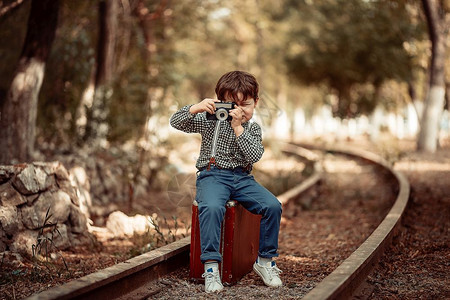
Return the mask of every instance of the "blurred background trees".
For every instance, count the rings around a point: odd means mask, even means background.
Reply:
[[[447,126],[440,121],[444,105],[443,85],[449,86],[448,28],[449,20],[449,1],[423,0],[424,7],[418,1],[400,0],[319,0],[315,1],[223,0],[113,0],[79,1],[60,0],[56,33],[48,56],[41,59],[45,64],[42,86],[35,85],[37,119],[35,135],[17,139],[24,131],[18,121],[35,122],[25,114],[33,110],[11,109],[11,94],[22,59],[21,53],[35,44],[27,37],[33,30],[44,36],[47,29],[39,27],[40,21],[32,24],[32,8],[40,3],[40,13],[46,17],[45,21],[53,20],[51,10],[46,10],[42,1],[0,1],[0,56],[1,152],[10,154],[2,157],[1,163],[33,159],[32,153],[22,156],[12,141],[34,145],[42,152],[103,149],[116,145],[132,145],[140,151],[142,162],[160,155],[156,148],[165,145],[168,133],[168,118],[176,108],[214,95],[214,85],[221,74],[233,69],[244,69],[256,75],[262,87],[259,115],[267,129],[277,124],[277,116],[289,130],[291,139],[300,136],[309,129],[305,125],[300,133],[294,129],[300,118],[306,123],[326,107],[336,119],[349,121],[362,116],[372,117],[378,106],[385,112],[401,113],[407,105],[415,104],[418,118],[422,118],[422,107],[427,107],[430,102],[436,103],[433,116],[426,113],[423,120],[436,132],[423,131],[428,140],[420,142],[422,150],[434,151],[438,141],[438,126]],[[430,100],[436,92],[431,86],[440,86],[437,102]],[[430,75],[429,69],[438,68],[439,75]],[[437,49],[441,49],[439,59],[433,59]],[[29,95],[19,102],[32,101]],[[436,36],[440,44],[434,42]]]
[[[412,9],[403,1],[349,1],[330,1],[304,2],[296,2],[293,8],[289,9],[290,18],[296,20],[304,20],[302,24],[290,30],[290,52],[287,57],[290,73],[301,82],[306,84],[315,85],[323,83],[337,96],[338,101],[333,113],[343,118],[355,117],[360,114],[370,114],[377,103],[381,86],[390,80],[396,80],[402,82],[411,82],[413,77],[412,70],[416,68],[413,61],[413,57],[407,50],[404,44],[410,44],[422,38],[422,28],[412,22],[408,9]]]
[[[428,27],[429,38],[431,42],[431,55],[429,71],[429,81],[428,90],[425,101],[425,107],[422,120],[422,125],[419,136],[418,145],[418,149],[434,152],[437,146],[436,142],[439,132],[439,124],[443,109],[445,94],[445,76],[446,54],[449,44],[450,6],[450,1],[422,0],[423,7]]]
[[[12,73],[12,81],[2,102],[1,116],[0,123],[1,127],[0,136],[0,161],[7,161],[12,158],[16,158],[21,161],[29,160],[34,151],[35,131],[37,112],[38,114],[38,97],[44,77],[45,68],[55,34],[57,23],[59,4],[59,0],[54,1],[50,0],[33,1],[31,5],[25,39],[19,59],[15,69]],[[4,65],[8,62],[3,61]]]

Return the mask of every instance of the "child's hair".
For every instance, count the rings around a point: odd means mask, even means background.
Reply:
[[[259,92],[259,85],[256,79],[252,74],[242,71],[231,71],[221,76],[217,83],[215,90],[217,96],[219,100],[225,100],[226,95],[227,96],[232,99],[236,102],[240,100],[244,100],[249,98],[253,98],[256,102],[259,98],[258,94]],[[242,93],[244,99],[239,99],[239,93]]]

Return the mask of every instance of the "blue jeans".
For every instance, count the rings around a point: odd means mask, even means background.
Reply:
[[[198,203],[201,249],[201,261],[213,260],[221,262],[222,258],[219,251],[220,244],[221,224],[226,210],[225,205],[227,201],[231,199],[237,201],[245,208],[252,213],[257,214],[262,216],[260,226],[259,249],[258,253],[260,257],[269,258],[278,256],[278,238],[282,209],[281,204],[273,194],[254,180],[253,175],[249,174],[240,168],[234,170],[222,169],[212,166],[210,170],[203,170],[198,173],[196,185],[196,200]]]

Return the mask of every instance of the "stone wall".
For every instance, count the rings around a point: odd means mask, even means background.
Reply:
[[[54,155],[53,159],[61,162],[67,168],[74,183],[80,189],[80,196],[87,207],[87,213],[95,226],[105,226],[108,216],[113,212],[119,210],[128,210],[130,203],[130,184],[133,172],[138,159],[137,154],[121,152],[113,152],[111,149],[109,152],[95,153],[90,154],[80,151],[66,155]],[[141,197],[146,197],[150,189],[149,182],[150,183],[148,166],[145,163],[141,168],[142,170],[133,184],[132,191],[134,198]]]
[[[57,232],[52,238],[55,245],[60,249],[65,249],[69,247],[89,243],[91,239],[88,229],[88,220],[89,192],[83,189],[79,181],[81,175],[77,176],[77,170],[73,170],[72,177],[60,162],[33,162],[35,163],[6,166],[0,166],[0,251],[12,251],[31,256],[33,245],[36,245],[40,230],[45,224],[47,209],[52,217],[46,222],[56,224]],[[47,234],[53,234],[47,230]]]

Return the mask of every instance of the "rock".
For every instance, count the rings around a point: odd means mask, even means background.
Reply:
[[[51,194],[53,201],[53,205],[51,209],[51,213],[53,214],[53,218],[54,222],[61,223],[65,223],[68,219],[70,212],[70,208],[72,205],[71,199],[69,195],[65,192],[61,190],[59,190],[54,193],[51,193]],[[48,195],[48,193],[44,193],[43,195]]]
[[[148,217],[141,215],[137,215],[133,217],[132,218],[132,222],[135,234],[145,234],[149,229],[153,229],[154,227],[152,223],[150,222],[149,217]]]
[[[72,204],[70,208],[69,223],[70,221],[71,228],[71,232],[76,233],[80,233],[87,232],[88,230],[87,221],[87,217],[83,214],[79,208]]]
[[[51,215],[50,219],[46,222],[55,223],[62,223],[66,222],[70,213],[70,208],[71,202],[70,198],[67,193],[59,190],[55,192],[48,191],[40,195],[38,200],[34,204],[33,206],[26,206],[21,209],[22,217],[24,225],[29,229],[38,229],[44,225],[46,214],[49,208],[49,216]]]
[[[89,245],[93,245],[93,239],[89,232],[77,233],[69,232],[69,235],[72,246]]]
[[[129,217],[122,212],[118,211],[111,213],[108,218],[106,223],[106,227],[116,236],[133,236],[134,232],[132,225],[129,221]]]
[[[27,205],[29,206],[33,205],[34,202],[39,198],[39,194],[34,194],[32,195],[26,196],[27,201]]]
[[[10,251],[19,253],[23,255],[25,255],[29,257],[33,255],[33,246],[34,244],[35,248],[38,243],[38,231],[29,230],[25,230],[20,232],[15,235],[12,243],[10,246]]]
[[[4,206],[17,206],[23,204],[27,202],[27,199],[17,191],[13,187],[10,182],[8,182],[1,185],[0,186],[0,204]]]
[[[47,210],[43,211],[41,211],[34,206],[42,207],[42,204],[38,205],[37,203],[41,201],[38,198],[35,205],[31,206],[25,206],[21,208],[21,210],[22,220],[26,228],[31,229],[38,229],[42,226],[44,225],[45,217]]]
[[[38,244],[38,240],[47,241],[54,243],[50,248],[56,246],[60,249],[64,249],[73,245],[79,245],[91,243],[91,235],[88,228],[88,211],[91,200],[89,196],[89,182],[86,177],[83,186],[88,188],[83,190],[83,201],[78,200],[82,193],[77,189],[78,183],[74,182],[65,168],[60,162],[36,162],[32,164],[25,164],[10,166],[0,166],[0,252],[9,250],[32,255],[32,246]],[[77,174],[77,180],[81,181],[81,174],[85,171],[81,168]],[[43,231],[45,236],[40,235]],[[53,251],[57,248],[49,250]],[[47,210],[48,214],[46,219]]]
[[[60,172],[59,170],[62,170],[63,173],[67,174],[67,172],[64,167],[59,161],[48,162],[36,161],[38,162],[33,162],[33,165],[41,169],[48,175],[52,175],[56,174]],[[68,177],[67,175],[66,178]]]
[[[52,176],[47,176],[46,182],[45,183],[45,187],[41,190],[40,191],[52,190],[53,191],[58,190],[60,187],[57,185],[56,180],[54,175],[50,175]]]
[[[135,234],[144,234],[148,230],[155,227],[149,222],[148,217],[141,215],[137,215],[133,217],[129,217],[121,211],[115,211],[109,215],[108,219],[106,223],[106,227],[117,237],[132,236]]]
[[[83,189],[81,190],[79,190],[78,197],[79,201],[79,205],[78,205],[82,213],[88,217],[90,217],[90,210],[92,206],[92,202],[91,197],[88,191]]]
[[[50,184],[48,181],[48,175],[41,168],[37,168],[32,164],[28,164],[21,172],[17,174],[13,177],[12,182],[13,186],[22,194],[27,195],[35,194],[39,192],[47,189]]]
[[[11,235],[15,234],[18,231],[23,228],[23,226],[19,217],[18,213],[18,209],[14,206],[0,206],[0,224],[6,234]]]
[[[13,177],[15,172],[13,171],[15,170],[14,166],[8,166],[0,165],[0,184],[2,184],[8,181]]]
[[[63,250],[71,246],[71,242],[68,235],[68,229],[66,225],[58,223],[55,230],[53,228],[49,231],[45,233],[45,238],[47,238],[47,240],[52,241],[52,245],[50,251],[55,251],[56,246],[59,250]]]
[[[70,176],[66,168],[59,162],[57,163],[57,167],[54,172],[54,173],[56,177],[57,181],[70,180]]]
[[[73,201],[76,205],[80,207],[81,211],[87,216],[89,217],[89,209],[92,205],[92,200],[89,192],[90,188],[89,178],[84,168],[77,166],[70,169],[70,181],[72,185],[78,187],[77,191],[77,204]]]
[[[76,166],[70,169],[70,177],[71,181],[77,183],[75,184],[80,185],[87,189],[89,189],[90,188],[89,179],[85,169],[79,166]]]
[[[80,205],[79,201],[77,189],[68,181],[58,181],[57,186],[58,184],[58,188],[62,190],[69,195],[69,197],[72,203],[78,206]]]
[[[41,236],[40,231],[32,230],[28,230],[22,231],[15,235],[12,243],[10,246],[10,250],[24,255],[31,256],[33,255],[33,249],[34,247],[35,254],[46,255],[46,249],[49,253],[59,250],[64,250],[71,246],[71,243],[66,225],[62,224],[57,224],[56,227],[51,227],[45,228],[44,232]]]

